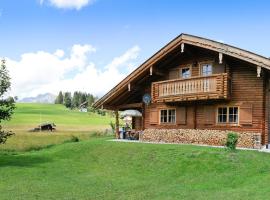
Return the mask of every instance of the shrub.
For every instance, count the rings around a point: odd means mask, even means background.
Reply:
[[[106,130],[100,131],[95,131],[91,132],[91,135],[89,136],[96,137],[101,137],[108,136],[112,136],[111,130],[107,129]]]
[[[88,112],[90,112],[95,113],[96,111],[97,110],[93,107],[91,106],[87,108]]]
[[[70,141],[71,142],[79,142],[79,138],[75,136],[72,135]]]
[[[229,134],[228,132],[226,144],[227,148],[231,150],[235,150],[236,148],[236,146],[238,141],[238,137],[237,133],[231,132]]]

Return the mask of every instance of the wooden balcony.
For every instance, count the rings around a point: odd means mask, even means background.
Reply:
[[[219,99],[228,99],[230,94],[229,91],[230,82],[227,73],[223,73],[221,74],[217,74],[206,76],[193,77],[185,79],[178,79],[156,82],[152,82],[152,102],[170,102],[189,101],[196,100]]]

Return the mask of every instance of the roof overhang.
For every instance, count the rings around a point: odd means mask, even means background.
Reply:
[[[248,51],[229,45],[215,41],[204,38],[191,35],[187,34],[181,34],[166,45],[151,57],[142,64],[112,89],[106,94],[96,102],[92,105],[96,108],[100,108],[107,104],[106,102],[124,88],[128,88],[129,83],[133,82],[137,77],[150,70],[150,69],[154,64],[176,48],[177,47],[182,44],[188,44],[194,46],[199,47],[210,50],[242,60],[248,62],[266,69],[270,71],[270,59]]]

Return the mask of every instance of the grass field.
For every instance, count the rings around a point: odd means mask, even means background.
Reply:
[[[211,200],[222,199],[269,199],[270,193],[269,181],[270,177],[270,154],[253,151],[239,151],[231,152],[224,149],[186,145],[158,144],[128,143],[108,141],[113,137],[92,135],[94,131],[106,128],[111,118],[70,111],[61,106],[55,105],[18,104],[16,112],[12,120],[4,126],[16,131],[16,135],[8,140],[7,144],[0,146],[0,196],[1,200],[64,199],[88,200],[111,199],[123,200],[130,199],[194,199],[198,200],[203,199]],[[57,133],[30,133],[26,131],[38,124],[40,112],[44,121],[54,121],[57,125]],[[71,140],[71,135],[79,136],[80,142],[75,142]]]
[[[105,117],[97,114],[91,113],[86,113],[80,112],[76,110],[70,110],[66,108],[62,105],[48,104],[33,104],[20,103],[16,104],[16,108],[17,107],[13,116],[11,120],[2,124],[5,129],[12,130],[16,135],[12,137],[8,140],[6,144],[0,145],[0,149],[4,150],[13,151],[27,151],[33,149],[37,149],[56,144],[62,143],[70,140],[72,135],[80,138],[81,139],[86,139],[90,137],[93,132],[102,131],[109,128],[109,122],[115,120],[112,118],[107,116]],[[38,126],[41,122],[54,122],[57,126],[55,132],[44,132],[38,133],[29,132],[29,130],[34,128]]]
[[[19,153],[7,152],[0,154],[0,200],[11,199],[97,199],[213,199],[268,199],[270,192],[269,182],[270,176],[270,154],[260,153],[253,151],[238,151],[234,153],[222,149],[181,145],[147,144],[110,142],[106,136],[102,138],[94,138],[76,143],[66,143],[38,151]]]

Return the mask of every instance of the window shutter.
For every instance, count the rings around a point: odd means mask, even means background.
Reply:
[[[204,124],[209,125],[215,124],[215,107],[213,106],[204,106]]]
[[[252,125],[252,104],[244,104],[240,106],[240,124],[245,125]]]
[[[158,124],[158,110],[156,109],[150,109],[150,124],[154,125],[152,124]]]
[[[186,111],[186,107],[177,107],[176,112],[176,120],[177,124],[180,124],[185,125],[187,120],[186,119],[187,117],[186,114],[187,116]]]

